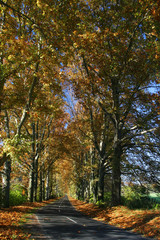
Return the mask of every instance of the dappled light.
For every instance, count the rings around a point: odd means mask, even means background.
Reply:
[[[151,237],[155,237],[156,239],[160,239],[160,210],[130,210],[129,208],[122,206],[106,208],[101,208],[92,204],[86,203],[82,201],[78,200],[76,200],[70,197],[70,202],[74,205],[76,209],[93,218],[99,221],[103,221],[104,222],[127,230],[131,230],[135,232],[140,233],[146,236]]]
[[[31,214],[34,208],[39,208],[52,199],[64,196],[64,202],[69,205],[67,195],[72,196],[71,200],[75,207],[95,219],[149,236],[159,238],[160,184],[160,84],[160,0],[56,0],[52,1],[42,0],[0,0],[0,110],[0,239],[30,239],[28,233],[24,233],[19,225],[24,219],[26,213]],[[112,228],[112,232],[106,236],[116,238],[118,231]],[[79,235],[88,237],[87,232],[82,235],[82,229],[76,228],[75,235],[79,230]],[[44,226],[51,231],[54,227],[51,222]],[[75,221],[67,219],[73,223],[68,226],[70,230]],[[70,233],[66,228],[63,237]],[[52,207],[53,212],[60,212]],[[70,209],[65,212],[70,215]],[[89,230],[93,231],[93,224]],[[63,224],[59,223],[58,228]]]
[[[52,199],[53,200],[44,201],[41,203],[36,202],[34,203],[26,203],[20,206],[12,207],[5,209],[2,208],[0,211],[0,239],[7,239],[11,240],[15,239],[19,240],[24,239],[28,240],[31,236],[31,234],[29,231],[29,229],[25,230],[24,231],[23,224],[25,224],[30,213],[34,214],[33,213],[36,209],[44,206],[48,203],[55,201]]]

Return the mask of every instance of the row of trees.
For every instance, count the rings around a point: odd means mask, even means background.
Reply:
[[[98,160],[98,173],[96,173],[98,185],[98,198],[104,200],[104,177],[107,171],[112,175],[112,202],[115,206],[121,202],[121,180],[122,174],[130,175],[133,171],[136,178],[142,180],[159,181],[156,174],[159,172],[159,155],[158,151],[159,145],[159,94],[158,90],[159,82],[159,37],[157,21],[159,21],[159,5],[152,1],[146,1],[145,4],[140,1],[90,1],[83,9],[83,13],[88,12],[83,15],[81,10],[79,13],[83,19],[78,28],[73,33],[72,37],[73,41],[74,57],[71,61],[69,71],[68,69],[69,82],[72,86],[75,96],[78,101],[78,111],[75,116],[74,121],[85,138],[90,139],[91,146],[95,149]]]
[[[39,199],[50,196],[49,185],[52,186],[52,178],[55,178],[55,174],[53,174],[53,163],[58,158],[58,154],[54,147],[60,140],[55,143],[58,135],[61,136],[61,132],[67,120],[67,116],[64,111],[63,93],[61,88],[60,61],[58,54],[46,41],[43,36],[42,30],[38,31],[33,23],[36,21],[40,21],[41,13],[34,19],[39,8],[35,9],[35,13],[31,2],[18,1],[16,8],[12,1],[1,1],[1,18],[2,22],[1,27],[1,69],[0,80],[1,112],[1,146],[2,144],[0,165],[5,168],[1,171],[2,179],[2,193],[5,206],[9,206],[10,178],[16,178],[15,173],[20,172],[21,178],[24,178],[23,183],[23,187],[28,188],[28,194],[30,201],[37,200],[37,189],[39,189]],[[43,189],[45,184],[47,192],[43,194]]]
[[[1,133],[1,153],[0,164],[2,168],[3,188],[7,207],[9,203],[9,196],[11,169],[19,168],[24,175],[30,201],[36,201],[39,188],[39,199],[42,200],[44,180],[48,191],[45,196],[49,197],[56,175],[60,176],[57,181],[62,190],[76,189],[77,196],[89,198],[92,194],[94,201],[104,199],[104,191],[105,175],[111,184],[112,204],[116,205],[121,203],[121,182],[123,176],[133,177],[138,180],[160,183],[157,175],[160,169],[159,160],[159,85],[159,14],[160,6],[158,1],[124,1],[99,1],[95,0],[87,1],[56,1],[49,3],[42,1],[18,0],[15,7],[12,0],[0,1],[1,11],[1,35],[2,39],[0,49],[0,89]],[[69,96],[69,88],[73,97]]]

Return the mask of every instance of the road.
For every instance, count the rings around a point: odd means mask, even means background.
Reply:
[[[67,196],[66,196],[44,207],[37,212],[36,216],[45,236],[46,237],[42,239],[63,240],[70,240],[74,239],[81,240],[79,239],[88,240],[117,240],[137,240],[148,239],[150,238],[145,238],[137,234],[117,228],[94,220],[88,217],[83,215],[74,208],[69,201]]]

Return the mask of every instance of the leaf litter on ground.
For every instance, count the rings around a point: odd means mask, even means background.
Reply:
[[[23,228],[23,224],[27,221],[27,218],[28,214],[31,214],[37,209],[44,206],[49,203],[54,201],[53,199],[49,199],[51,200],[41,202],[27,203],[25,203],[19,206],[13,206],[9,208],[1,208],[0,211],[0,239],[4,240],[5,239],[10,240],[17,239],[15,240],[20,240],[24,239],[27,240],[31,239],[31,233],[29,233],[29,231]]]
[[[103,221],[104,222],[118,227],[136,232],[148,237],[153,237],[160,240],[160,210],[131,210],[125,206],[111,207],[102,208],[95,205],[91,203],[88,203],[68,197],[74,207],[78,210],[91,217],[99,221]],[[26,203],[22,205],[18,206],[14,206],[9,208],[4,208],[0,209],[0,239],[5,240],[3,239],[12,240],[14,239],[19,240],[23,239],[27,240],[31,239],[31,233],[27,230],[23,228],[23,224],[27,221],[27,214],[31,214],[37,209],[44,206],[49,203],[55,201],[52,199],[41,203],[37,202],[31,203]]]
[[[87,203],[82,201],[73,199],[74,198],[69,197],[70,200],[73,206],[79,211],[80,211],[85,214],[88,215],[96,220],[105,222],[105,223],[113,225],[127,230],[131,230],[134,232],[139,233],[147,237],[153,237],[157,239],[158,240],[160,240],[160,210],[142,210],[144,209],[138,210],[132,210],[124,206],[110,207],[101,208],[91,203]]]

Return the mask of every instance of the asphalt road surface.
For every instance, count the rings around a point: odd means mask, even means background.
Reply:
[[[36,215],[39,223],[42,229],[46,239],[61,240],[70,240],[74,239],[81,240],[79,239],[88,240],[102,240],[106,239],[107,240],[133,240],[148,239],[150,238],[145,238],[137,234],[108,225],[92,219],[88,217],[83,215],[74,208],[69,201],[67,195],[59,200],[40,209]]]

